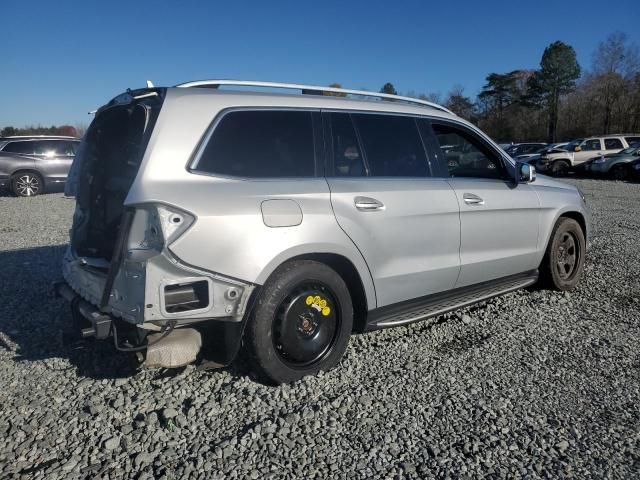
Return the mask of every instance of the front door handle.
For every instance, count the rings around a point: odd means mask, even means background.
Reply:
[[[463,199],[466,204],[471,205],[484,205],[484,200],[480,197],[476,195],[469,193],[464,193],[463,195]]]
[[[378,211],[384,209],[384,204],[376,199],[368,197],[363,197],[357,196],[359,197],[355,197],[354,202],[356,209],[363,211]]]

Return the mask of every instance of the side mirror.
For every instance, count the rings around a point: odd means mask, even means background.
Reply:
[[[582,150],[581,146],[577,145],[579,146],[575,146],[574,148],[574,152],[580,152]]]
[[[516,177],[517,183],[530,183],[535,181],[536,175],[535,167],[527,163],[523,162],[516,162]]]

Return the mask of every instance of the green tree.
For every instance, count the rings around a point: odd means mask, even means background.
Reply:
[[[381,93],[396,95],[398,94],[395,88],[392,83],[386,82],[380,90],[380,94]]]
[[[326,91],[322,93],[326,96],[346,97],[348,95],[344,93],[332,92],[328,92]],[[342,88],[342,85],[339,83],[333,83],[329,85],[329,87],[334,88]]]
[[[2,137],[13,136],[18,134],[18,129],[12,126],[8,126],[3,128],[0,132],[0,136]]]
[[[570,46],[560,41],[556,41],[545,48],[540,64],[540,69],[531,76],[528,82],[529,92],[528,99],[530,103],[545,108],[548,114],[547,140],[554,143],[557,139],[558,117],[560,98],[574,90],[581,70],[576,58],[575,50]]]

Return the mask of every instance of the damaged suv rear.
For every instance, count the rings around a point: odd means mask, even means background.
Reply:
[[[113,338],[117,349],[125,351],[147,351],[154,343],[165,339],[177,325],[182,327],[206,319],[221,319],[224,323],[221,334],[233,330],[242,319],[254,285],[201,269],[181,261],[172,252],[172,245],[196,222],[195,214],[168,203],[162,192],[173,187],[170,183],[171,174],[163,168],[163,163],[171,161],[176,149],[167,149],[155,134],[167,89],[156,88],[126,92],[100,108],[85,137],[76,179],[76,207],[70,241],[63,263],[64,283],[56,285],[57,293],[71,301],[75,320],[84,337]],[[178,348],[164,348],[148,359],[151,364],[170,367],[185,365],[195,360],[201,345],[201,331],[191,329],[175,337],[179,343]],[[216,359],[227,364],[229,359],[223,350]],[[235,352],[237,345],[230,345],[227,350]]]

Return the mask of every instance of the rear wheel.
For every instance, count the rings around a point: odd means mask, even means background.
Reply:
[[[551,174],[554,176],[564,176],[568,174],[570,166],[568,162],[563,160],[556,160],[552,165],[551,170]]]
[[[37,195],[41,193],[43,189],[43,181],[41,176],[34,172],[18,172],[12,177],[12,181],[11,183],[14,194],[21,197],[28,197]]]
[[[276,384],[293,382],[307,375],[331,368],[337,364],[345,352],[353,323],[353,307],[347,286],[339,274],[324,264],[313,261],[293,261],[285,264],[274,272],[264,287],[245,332],[245,345],[254,371],[264,380]]]
[[[586,246],[584,233],[577,221],[566,217],[561,217],[556,224],[550,238],[546,253],[540,266],[540,282],[550,288],[563,291],[572,290],[577,286],[583,274]]]
[[[621,181],[627,179],[627,170],[624,165],[615,165],[611,170],[610,174],[612,179]]]

